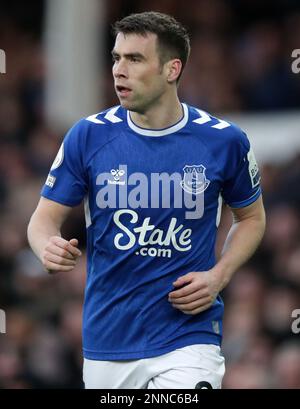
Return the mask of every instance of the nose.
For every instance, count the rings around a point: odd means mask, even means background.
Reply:
[[[117,61],[116,60],[113,66],[113,74],[115,78],[128,78],[128,73],[126,61],[121,59]]]

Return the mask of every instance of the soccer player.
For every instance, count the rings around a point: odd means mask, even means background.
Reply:
[[[71,271],[81,253],[77,239],[68,240],[61,237],[60,228],[72,208],[84,200],[87,235],[87,274],[83,318],[83,377],[86,388],[147,388],[151,389],[220,388],[225,368],[221,350],[223,303],[219,293],[229,282],[233,274],[254,252],[263,236],[265,219],[259,183],[259,172],[252,149],[244,132],[236,126],[180,101],[177,94],[178,83],[190,52],[189,37],[184,27],[172,17],[155,11],[129,15],[114,25],[116,40],[112,51],[114,85],[121,104],[80,120],[67,133],[41,192],[42,196],[28,226],[28,238],[33,250],[50,273]],[[215,260],[215,241],[222,200],[232,209],[233,223],[226,240],[221,258]]]

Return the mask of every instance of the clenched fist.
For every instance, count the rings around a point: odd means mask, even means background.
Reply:
[[[194,315],[206,310],[213,304],[221,288],[220,284],[220,280],[214,273],[213,269],[208,271],[196,272],[191,272],[178,278],[172,285],[176,288],[180,287],[169,293],[169,301],[173,307],[180,310],[186,314]]]
[[[59,236],[52,236],[49,240],[42,254],[41,260],[44,267],[50,273],[56,273],[60,271],[71,271],[75,267],[77,259],[82,254],[78,248],[78,240],[76,239],[66,240]]]

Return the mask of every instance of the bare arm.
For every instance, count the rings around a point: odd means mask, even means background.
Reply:
[[[73,269],[76,263],[76,259],[82,254],[78,248],[78,239],[72,239],[68,241],[62,238],[60,230],[62,225],[72,208],[41,197],[37,207],[30,220],[27,232],[29,244],[34,252],[41,261],[46,270],[52,273],[60,271],[69,271]]]
[[[188,314],[196,314],[205,310],[211,306],[219,292],[227,285],[235,271],[250,258],[255,251],[263,236],[265,229],[265,214],[261,196],[257,201],[246,207],[238,209],[231,209],[233,214],[233,223],[225,242],[221,258],[215,266],[204,274],[199,274],[199,272],[192,272],[180,277],[173,283],[174,287],[184,287],[169,293],[169,300],[173,306]]]

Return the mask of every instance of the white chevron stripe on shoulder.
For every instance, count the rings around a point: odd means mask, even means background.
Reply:
[[[219,123],[212,126],[212,128],[221,129],[223,129],[229,127],[230,125],[229,123],[223,120],[218,119],[219,121]]]
[[[119,106],[118,106],[109,110],[104,117],[106,119],[113,123],[122,122],[122,119],[121,119],[115,115],[115,113],[119,108]]]
[[[98,119],[97,120],[97,116],[100,114],[98,113],[96,114],[94,114],[87,117],[86,120],[87,120],[94,123],[99,124],[104,124],[106,123],[102,121]]]
[[[198,124],[203,124],[208,122],[212,120],[211,119],[209,115],[204,111],[197,109],[196,109],[200,116],[201,117],[194,120],[192,121]]]
[[[199,109],[196,109],[200,117],[192,121],[194,122],[201,125],[206,123],[212,121],[212,119],[209,114],[206,113],[206,112]],[[223,120],[216,118],[212,118],[218,121],[218,123],[210,126],[213,128],[221,130],[230,126],[231,126],[230,123],[227,122]]]

